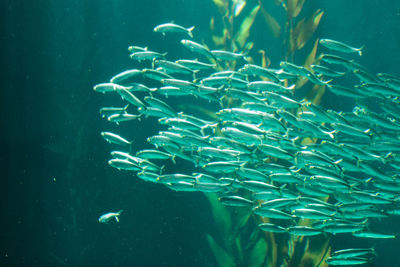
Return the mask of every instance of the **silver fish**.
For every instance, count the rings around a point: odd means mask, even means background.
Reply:
[[[116,134],[109,132],[101,132],[101,135],[107,142],[116,144],[121,145],[131,145],[132,143],[132,141],[129,141]]]
[[[118,221],[119,223],[119,217],[123,211],[124,210],[121,210],[117,212],[112,212],[101,215],[98,220],[100,223],[104,223],[107,224],[113,219],[115,219],[117,223]]]
[[[188,34],[192,39],[193,37],[192,31],[193,31],[195,27],[196,26],[193,26],[189,28],[185,28],[179,25],[172,23],[166,23],[157,26],[154,28],[154,32],[161,32],[164,36],[166,32],[175,32]]]
[[[337,41],[329,39],[321,39],[320,38],[319,43],[329,49],[340,52],[349,53],[356,53],[360,56],[362,56],[362,51],[363,47],[359,48],[355,48],[348,45],[344,43]]]

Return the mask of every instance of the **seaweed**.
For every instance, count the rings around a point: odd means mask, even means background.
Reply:
[[[211,17],[210,24],[214,48],[245,54],[248,62],[254,62],[261,57],[261,66],[268,67],[272,62],[265,51],[269,51],[267,47],[255,53],[253,37],[256,33],[253,28],[265,27],[276,41],[273,45],[286,47],[282,60],[293,62],[298,52],[305,49],[307,43],[313,43],[310,51],[301,65],[312,72],[310,65],[319,62],[317,56],[318,38],[313,37],[324,13],[320,8],[307,17],[300,18],[306,0],[245,1],[223,0],[213,0],[221,17]],[[241,207],[233,207],[225,206],[219,202],[216,193],[208,193],[207,196],[218,231],[218,236],[207,235],[207,240],[219,266],[325,266],[329,265],[324,261],[330,254],[329,238],[326,234],[313,237],[308,237],[262,231],[256,226],[262,222],[271,222],[275,220],[257,216],[248,209]],[[309,85],[305,98],[315,104],[319,104],[325,91],[325,85]],[[308,84],[308,79],[300,76],[295,83],[296,90]],[[235,69],[237,61],[224,63],[218,67],[222,70]],[[271,4],[280,7],[282,16],[278,17],[268,10]],[[298,225],[311,225],[311,220],[302,220]],[[317,140],[307,138],[301,143],[312,143]],[[297,110],[292,112],[297,115]]]

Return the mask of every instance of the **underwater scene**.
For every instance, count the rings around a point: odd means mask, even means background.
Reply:
[[[232,0],[117,1],[74,1],[68,2],[44,1],[40,6],[5,0],[5,57],[10,63],[4,73],[6,78],[3,95],[3,106],[8,129],[3,134],[7,157],[2,158],[9,179],[4,179],[2,203],[5,215],[0,252],[0,266],[266,266],[318,267],[329,266],[400,266],[400,52],[400,3],[392,1]],[[11,107],[23,108],[11,114]]]

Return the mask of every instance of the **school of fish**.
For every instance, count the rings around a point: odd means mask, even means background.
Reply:
[[[265,68],[248,62],[246,55],[235,52],[209,49],[204,45],[192,40],[194,27],[187,28],[171,23],[156,26],[153,31],[184,38],[175,45],[185,48],[184,53],[196,59],[168,60],[168,54],[150,50],[146,47],[129,46],[130,57],[140,68],[127,70],[114,76],[109,81],[93,86],[96,92],[121,96],[118,106],[101,107],[100,114],[111,123],[120,124],[154,118],[158,119],[160,132],[147,138],[148,149],[133,152],[131,139],[112,132],[102,132],[101,136],[116,147],[107,163],[118,170],[133,171],[139,179],[164,185],[176,191],[197,191],[218,193],[221,204],[247,208],[257,215],[270,218],[272,223],[259,223],[260,229],[268,232],[303,236],[348,234],[358,238],[379,239],[397,238],[397,234],[370,227],[370,221],[400,215],[400,133],[400,78],[386,73],[372,74],[355,60],[362,55],[362,48],[356,48],[335,40],[322,39],[318,42],[326,52],[319,63],[307,68],[288,62],[280,62],[279,69]],[[338,98],[355,105],[352,111],[333,110],[311,103],[294,93],[298,79],[307,79],[309,83],[323,86]],[[352,248],[333,252],[326,261],[329,265],[357,265],[371,262],[376,254],[373,248]],[[193,173],[170,173],[167,167],[177,170],[181,164],[193,167]],[[199,107],[190,114],[177,109],[177,102]],[[220,68],[227,61],[234,61],[238,67],[233,71]],[[298,223],[305,219],[312,220],[311,226],[303,226]]]

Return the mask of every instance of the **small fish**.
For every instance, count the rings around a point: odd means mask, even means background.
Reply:
[[[173,62],[165,60],[155,60],[155,63],[154,61],[155,66],[160,67],[169,73],[178,73],[189,74],[193,75],[195,71],[188,67],[175,62]]]
[[[365,238],[380,239],[391,239],[396,238],[396,235],[388,234],[379,233],[373,232],[362,231],[360,232],[355,232],[354,231],[353,236]]]
[[[126,111],[129,106],[129,104],[128,104],[124,107],[104,107],[99,110],[100,115],[104,118],[104,117],[108,117],[115,114],[121,114],[126,113]]]
[[[235,171],[241,167],[239,166],[245,164],[245,162],[237,161],[220,161],[216,162],[210,162],[206,164],[205,164],[201,167],[207,171],[214,173],[231,173]]]
[[[223,196],[218,199],[222,204],[227,206],[244,207],[250,207],[253,205],[253,201],[250,200],[239,196]]]
[[[149,107],[143,108],[144,107],[139,107],[138,110],[138,112],[145,116],[146,118],[149,117],[157,117],[162,118],[170,116],[170,114],[166,113],[162,110],[158,108],[153,107]]]
[[[190,60],[180,59],[182,60],[177,60],[176,63],[177,63],[192,69],[195,70],[199,70],[206,69],[215,68],[218,66],[215,64],[210,64],[198,61],[197,59],[195,60]]]
[[[274,92],[291,93],[292,95],[294,88],[295,90],[295,84],[292,85],[288,87],[278,84],[274,82],[266,81],[254,81],[247,84],[247,89],[251,90],[252,91],[270,91]]]
[[[133,156],[128,153],[120,151],[113,151],[109,154],[115,159],[122,159],[127,160],[137,165],[138,165],[144,160],[141,158]]]
[[[107,118],[108,121],[113,122],[117,124],[118,124],[121,122],[135,120],[140,120],[141,114],[137,115],[125,113],[117,113],[115,114],[109,115]]]
[[[270,223],[262,223],[257,226],[261,228],[261,230],[268,232],[279,233],[286,233],[287,231],[287,229],[281,226]]]
[[[121,98],[125,100],[135,106],[140,107],[145,107],[145,106],[134,94],[129,91],[125,89],[120,89],[116,91],[120,94]]]
[[[240,53],[236,53],[228,51],[220,50],[213,50],[211,51],[210,51],[217,59],[222,60],[238,60],[242,59],[245,60],[245,56],[244,55]]]
[[[121,210],[117,212],[112,212],[101,215],[98,220],[100,224],[101,223],[107,224],[113,219],[115,219],[117,223],[118,221],[119,223],[119,217],[123,210]]]
[[[355,48],[348,45],[344,43],[337,41],[329,39],[320,39],[319,42],[322,45],[331,50],[347,53],[358,53],[360,57],[361,55],[362,57],[362,51],[363,47],[359,48]]]
[[[337,259],[341,258],[356,257],[364,256],[369,254],[370,255],[376,255],[375,249],[373,248],[353,248],[349,249],[346,249],[335,251],[331,253],[331,256]]]
[[[152,107],[157,108],[161,110],[165,113],[172,117],[175,116],[175,113],[170,106],[163,101],[159,99],[149,96],[147,96],[143,99]]]
[[[97,92],[103,93],[104,94],[109,92],[113,92],[119,90],[126,89],[124,90],[129,90],[129,87],[127,87],[113,83],[102,83],[94,86],[93,90]]]
[[[300,208],[301,209],[296,209],[292,211],[292,214],[299,218],[305,219],[309,219],[326,220],[331,218],[334,216],[331,214],[327,214],[323,212],[312,209]]]
[[[142,51],[147,51],[148,49],[147,47],[131,46],[129,46],[128,49],[128,51],[132,53]]]
[[[304,236],[312,236],[321,234],[322,232],[321,230],[312,228],[313,227],[306,226],[302,226],[298,225],[296,226],[292,226],[287,229],[288,233],[295,235]]]
[[[243,68],[239,70],[239,72],[244,73],[248,75],[256,75],[264,77],[269,79],[276,83],[280,83],[281,81],[278,77],[276,73],[272,70],[255,65],[251,64],[245,64]]]
[[[136,156],[146,159],[167,159],[171,158],[174,163],[175,163],[175,159],[174,161],[175,156],[165,152],[157,150],[141,150],[136,153]]]
[[[142,170],[142,168],[134,163],[127,159],[121,159],[115,158],[117,159],[112,159],[108,161],[108,164],[113,167],[119,170],[134,171],[138,171]]]
[[[276,219],[289,220],[293,220],[294,218],[295,217],[285,212],[275,209],[261,209],[258,207],[257,207],[253,209],[253,211],[254,213],[260,216],[265,217]]]
[[[116,134],[109,132],[101,132],[101,135],[107,142],[112,143],[119,145],[131,145],[132,143],[132,141],[129,141]]]
[[[237,172],[238,175],[242,178],[244,178],[253,180],[255,181],[243,181],[246,182],[250,182],[248,183],[257,182],[255,183],[260,182],[268,181],[268,176],[257,170],[250,168],[241,167]],[[265,187],[271,188],[268,183],[268,185]]]
[[[156,81],[160,81],[163,79],[172,79],[174,78],[170,75],[162,71],[150,69],[143,69],[142,72],[145,77]]]
[[[185,90],[190,90],[197,89],[197,85],[191,82],[185,80],[171,79],[163,79],[160,81],[163,85],[168,86],[174,86],[180,88],[187,89]]]
[[[120,84],[120,83],[132,78],[138,76],[142,74],[142,71],[137,69],[130,69],[132,70],[127,70],[123,72],[116,75],[110,79],[110,81],[111,83]]]
[[[166,32],[173,32],[184,33],[188,34],[192,39],[193,37],[192,31],[193,31],[195,27],[196,26],[189,27],[191,28],[186,28],[176,24],[172,23],[167,23],[156,26],[154,29],[154,32],[161,32],[164,36]]]
[[[194,176],[182,174],[176,173],[174,174],[166,174],[162,175],[157,178],[157,182],[162,183],[168,183],[185,182],[193,183],[195,182],[195,178],[193,177]]]
[[[355,257],[353,258],[339,259],[332,257],[328,257],[326,261],[329,265],[347,265],[345,266],[352,265],[358,265],[365,264],[370,262],[370,260],[366,258]]]
[[[215,56],[211,53],[209,49],[202,45],[193,41],[189,40],[181,40],[182,45],[189,49],[190,51],[201,54],[209,58],[210,57],[214,59],[215,60],[217,60]]]
[[[164,57],[168,54],[167,53],[163,53],[163,54],[157,52],[151,51],[147,51],[147,50],[145,51],[141,51],[132,53],[130,56],[131,59],[141,62],[141,61],[148,60],[152,61],[155,59],[166,58]]]
[[[320,65],[313,65],[312,63],[311,68],[316,72],[322,74],[329,77],[340,77],[346,74],[345,72],[340,72],[324,66]]]

